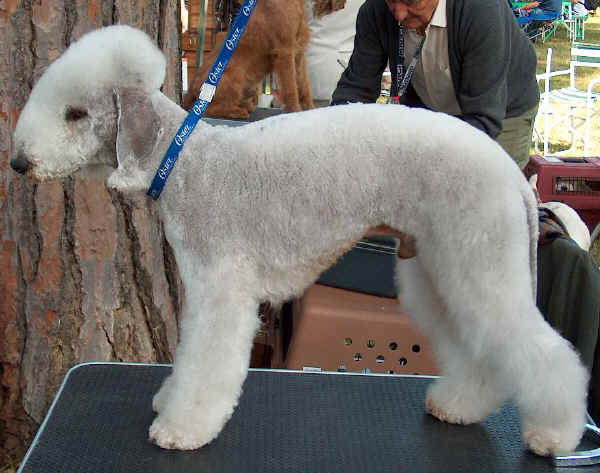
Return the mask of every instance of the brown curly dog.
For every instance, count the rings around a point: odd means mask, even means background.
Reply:
[[[329,14],[344,8],[345,6],[346,0],[313,0],[313,15],[316,17]]]
[[[304,52],[309,40],[309,28],[302,0],[260,0],[257,4],[247,27],[219,84],[212,102],[206,112],[206,116],[213,117],[246,119],[256,106],[258,89],[267,74],[273,73],[277,75],[279,90],[279,99],[283,108],[288,112],[310,109],[313,105]],[[200,90],[220,50],[220,45],[203,59],[203,64],[196,74],[183,101],[183,107],[189,110],[197,98]],[[221,45],[226,36],[226,32],[217,34],[217,41]]]

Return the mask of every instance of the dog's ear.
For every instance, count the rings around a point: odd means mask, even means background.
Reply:
[[[114,97],[117,114],[116,152],[118,167],[110,176],[108,180],[108,185],[122,191],[138,191],[147,189],[152,179],[151,167],[153,154],[161,132],[161,122],[153,107],[151,99],[146,92],[138,89],[128,88],[114,89]]]

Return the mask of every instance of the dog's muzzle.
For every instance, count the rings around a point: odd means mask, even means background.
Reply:
[[[17,157],[10,161],[10,165],[13,170],[21,174],[25,174],[31,167],[30,163],[25,156],[23,152],[18,152]]]

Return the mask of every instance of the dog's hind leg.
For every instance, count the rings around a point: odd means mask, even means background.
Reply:
[[[304,51],[297,52],[295,57],[296,67],[296,80],[299,97],[300,106],[304,110],[312,109],[314,106],[310,84],[308,76],[307,63]]]
[[[233,74],[224,74],[211,103],[208,107],[205,114],[209,117],[224,118],[248,119],[249,115],[248,99],[247,95],[249,91],[245,88],[240,86],[237,75]]]
[[[494,377],[491,385],[498,386],[514,398],[520,410],[524,440],[531,450],[542,455],[563,453],[575,449],[585,426],[587,373],[570,345],[547,324],[536,307],[531,291],[531,276],[529,268],[529,250],[516,231],[507,233],[489,232],[479,235],[475,243],[462,240],[462,247],[452,240],[447,229],[439,229],[447,238],[436,238],[436,244],[426,249],[419,248],[419,258],[426,261],[423,267],[446,309],[446,314],[465,353],[486,371],[480,375]],[[473,414],[473,408],[465,403],[463,412],[455,412],[453,416],[467,418]],[[458,382],[452,382],[459,394],[465,391]],[[498,222],[492,222],[491,228],[498,228]]]
[[[277,75],[280,99],[282,105],[286,112],[295,112],[301,110],[298,91],[296,65],[293,53],[291,48],[283,48],[274,52],[274,70]]]
[[[247,372],[253,338],[259,325],[257,313],[259,303],[246,292],[233,285],[232,281],[240,280],[240,274],[234,271],[224,271],[214,267],[193,267],[193,257],[182,264],[182,277],[185,283],[185,300],[180,332],[180,341],[177,347],[172,374],[164,383],[154,401],[154,408],[160,412],[149,430],[150,439],[162,448],[188,450],[199,448],[208,443],[218,435],[232,414],[237,403]]]
[[[509,393],[496,383],[494,378],[485,366],[470,357],[461,345],[456,329],[448,318],[447,309],[417,257],[398,260],[396,277],[402,306],[412,317],[421,330],[431,341],[442,376],[429,387],[425,403],[426,411],[444,421],[461,424],[468,424],[480,421],[492,412],[508,397]]]

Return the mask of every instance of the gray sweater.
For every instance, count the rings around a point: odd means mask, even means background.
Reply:
[[[535,77],[537,60],[535,50],[530,41],[519,28],[516,20],[506,0],[447,0],[448,46],[449,60],[455,93],[463,114],[462,119],[494,138],[501,132],[503,119],[520,115],[536,106],[539,100],[539,91]],[[382,74],[389,60],[394,85],[397,59],[398,29],[397,22],[387,7],[385,0],[366,0],[358,13],[353,54],[334,91],[332,99],[333,104],[352,102],[375,102],[379,95]],[[424,106],[414,90],[410,85],[403,99],[403,103],[414,106]]]

